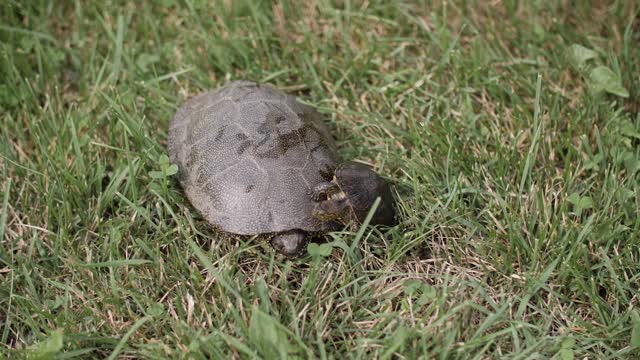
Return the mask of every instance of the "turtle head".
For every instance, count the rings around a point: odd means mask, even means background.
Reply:
[[[395,217],[394,200],[388,183],[368,166],[354,162],[347,162],[342,164],[337,168],[332,181],[318,184],[314,190],[313,197],[317,203],[313,211],[314,216],[324,221],[336,221],[346,225],[357,225],[363,222],[378,196],[381,200],[370,222],[371,225],[384,225],[391,226],[395,224]]]
[[[312,212],[313,216],[325,222],[337,222],[346,225],[355,220],[352,208],[350,203],[344,192],[343,192],[336,186],[337,191],[327,195],[326,199],[320,200],[316,203]],[[333,181],[327,184],[336,185]]]

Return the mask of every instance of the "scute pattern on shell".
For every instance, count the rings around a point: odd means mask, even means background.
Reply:
[[[309,194],[316,184],[331,177],[338,160],[334,143],[319,113],[312,107],[299,103],[294,97],[269,86],[247,81],[235,81],[221,88],[198,95],[189,100],[176,112],[169,129],[168,150],[172,162],[179,166],[178,178],[193,205],[208,221],[224,231],[245,235],[279,232],[297,229],[312,232],[329,229],[334,225],[322,222],[311,215],[314,204]]]

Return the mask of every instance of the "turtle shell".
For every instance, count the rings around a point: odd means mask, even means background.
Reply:
[[[322,221],[312,216],[314,204],[310,194],[316,184],[331,178],[338,161],[335,145],[319,113],[312,107],[299,103],[294,97],[269,86],[247,81],[235,81],[221,88],[195,96],[178,109],[170,125],[168,141],[170,160],[178,166],[178,178],[189,200],[207,221],[224,231],[244,235],[252,235],[287,231],[296,229],[311,232],[333,229],[333,224]]]
[[[372,218],[369,224],[376,225],[383,225],[392,226],[396,224],[394,204],[394,199],[388,183],[368,166],[354,162],[345,162],[338,167],[335,174],[335,181],[346,196],[359,223],[363,222],[378,196],[381,197],[381,201]]]

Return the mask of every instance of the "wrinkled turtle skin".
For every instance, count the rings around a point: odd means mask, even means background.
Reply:
[[[321,220],[312,214],[315,204],[310,194],[316,184],[330,180],[337,166],[338,158],[333,140],[324,125],[321,115],[311,107],[297,102],[295,98],[268,85],[261,85],[248,81],[235,81],[218,89],[195,96],[178,109],[170,125],[168,141],[168,151],[172,162],[178,165],[178,178],[189,200],[208,222],[223,231],[241,235],[266,235],[277,250],[288,256],[294,256],[302,250],[307,234],[336,229],[335,222]]]

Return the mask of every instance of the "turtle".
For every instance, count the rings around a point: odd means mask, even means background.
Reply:
[[[318,234],[361,222],[378,195],[382,200],[370,224],[392,224],[394,215],[392,197],[387,183],[376,173],[366,166],[352,162],[341,164],[336,145],[319,112],[313,107],[300,103],[294,96],[281,91],[270,85],[244,80],[235,80],[217,89],[206,91],[187,100],[176,112],[170,123],[167,145],[170,161],[178,166],[177,178],[189,201],[208,223],[225,232],[242,236],[258,236],[268,240],[274,249],[288,257],[298,256],[304,249],[309,239]]]

